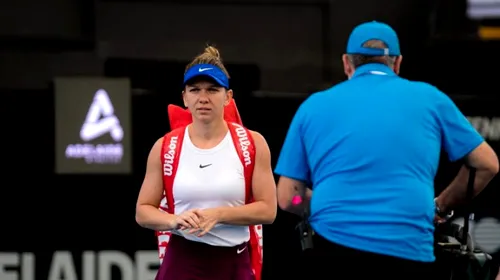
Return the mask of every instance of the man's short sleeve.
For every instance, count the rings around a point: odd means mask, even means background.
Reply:
[[[449,157],[450,161],[455,161],[464,157],[481,144],[484,140],[483,138],[472,125],[469,121],[462,113],[450,98],[443,93],[440,92],[439,105],[437,109],[437,113],[440,123],[442,134],[442,144]]]
[[[310,182],[310,170],[308,164],[306,151],[303,140],[303,130],[302,128],[304,124],[304,106],[302,105],[296,113],[291,123],[284,143],[280,153],[275,171],[276,174],[290,178],[306,182]]]

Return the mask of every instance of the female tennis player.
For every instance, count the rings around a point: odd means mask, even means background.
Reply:
[[[192,115],[192,123],[168,133],[154,144],[148,157],[146,174],[138,198],[136,212],[136,221],[141,226],[158,231],[171,231],[172,234],[156,280],[247,280],[260,279],[260,275],[256,275],[251,265],[249,240],[251,232],[251,225],[272,223],[276,216],[277,207],[276,196],[276,187],[271,167],[269,147],[261,134],[251,131],[236,123],[226,122],[224,118],[224,107],[231,102],[233,92],[229,88],[229,75],[223,64],[217,49],[209,46],[187,66],[184,76],[184,89],[182,93],[184,104]],[[159,207],[164,191],[168,206],[167,212],[160,211]]]

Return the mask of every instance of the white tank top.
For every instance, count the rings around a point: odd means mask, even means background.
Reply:
[[[245,184],[244,169],[233,142],[229,131],[222,141],[212,149],[199,149],[191,141],[186,126],[178,167],[173,184],[173,194],[175,215],[191,209],[199,209],[221,207],[232,207],[245,205]],[[189,240],[201,242],[216,246],[232,247],[248,241],[250,237],[249,227],[223,224],[217,224],[212,230],[202,237],[178,231],[172,233],[180,235]]]

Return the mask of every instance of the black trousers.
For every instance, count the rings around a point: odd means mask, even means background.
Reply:
[[[310,275],[308,279],[341,280],[381,279],[386,280],[433,280],[433,263],[427,263],[414,261],[378,254],[353,249],[330,242],[317,234],[314,235],[314,249],[311,250],[309,259]]]

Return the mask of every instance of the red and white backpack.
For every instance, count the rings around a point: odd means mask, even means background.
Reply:
[[[164,195],[160,205],[160,210],[174,214],[174,199],[172,191],[173,184],[178,164],[185,132],[185,127],[192,122],[192,117],[189,111],[178,106],[169,104],[168,109],[171,131],[164,136],[161,157],[162,165],[164,170],[163,175]],[[224,108],[224,118],[227,122],[232,139],[244,169],[246,192],[246,204],[253,202],[252,191],[252,177],[255,164],[255,146],[250,131],[242,126],[242,122],[234,100],[232,100],[230,104]],[[262,233],[262,225],[253,225],[249,226],[250,232],[249,249],[253,271],[257,280],[261,280],[263,250]],[[168,247],[171,232],[165,231],[161,232],[157,230],[159,257],[161,263]]]

